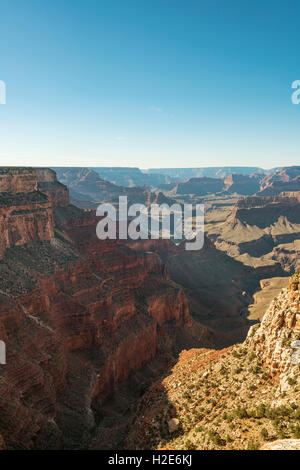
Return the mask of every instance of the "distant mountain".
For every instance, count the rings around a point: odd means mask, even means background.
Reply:
[[[87,168],[73,167],[55,167],[54,169],[60,181],[69,188],[71,203],[81,208],[96,208],[100,202],[107,201],[115,202],[119,200],[119,196],[128,196],[128,204],[136,203],[149,204],[154,202],[160,204],[165,202],[172,204],[174,201],[164,196],[161,192],[155,193],[150,191],[149,187],[145,186],[140,186],[128,187],[117,185],[107,180],[102,179],[96,171]]]
[[[187,168],[168,168],[152,169],[142,170],[147,174],[154,174],[167,175],[174,180],[180,181],[185,180],[189,178],[197,177],[224,178],[231,174],[250,175],[254,173],[259,173],[266,174],[273,173],[273,170],[264,170],[258,167],[246,167],[242,166],[240,167],[209,167]]]
[[[82,200],[86,201],[86,195],[93,201],[111,200],[115,197],[126,193],[133,200],[137,202],[143,199],[139,193],[155,188],[163,191],[170,196],[177,194],[192,194],[200,196],[219,192],[244,195],[252,195],[256,194],[264,196],[278,195],[282,192],[295,192],[300,190],[300,167],[295,166],[265,171],[256,167],[216,167],[187,169],[183,168],[144,170],[150,173],[143,173],[139,168],[121,167],[99,167],[95,168],[65,167],[54,167],[61,182],[68,186],[74,203],[83,207],[77,202]],[[150,171],[158,171],[155,175]],[[162,173],[168,171],[168,175]]]
[[[136,167],[89,167],[89,169],[97,172],[102,179],[107,180],[115,184],[128,187],[147,185],[151,187],[161,187],[161,185],[184,181],[190,178],[197,177],[224,178],[231,174],[250,175],[254,173],[265,175],[273,174],[276,170],[264,170],[258,167],[236,167],[182,168],[174,168],[148,169],[142,170]]]
[[[167,194],[172,196],[179,195],[185,195],[204,196],[210,194],[224,193],[225,194],[232,194],[236,193],[242,195],[252,195],[260,190],[260,183],[264,176],[263,174],[257,173],[251,175],[231,174],[224,178],[198,177],[190,178],[182,182],[159,185],[158,188]]]

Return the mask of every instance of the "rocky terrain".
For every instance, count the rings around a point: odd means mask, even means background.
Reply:
[[[287,274],[297,269],[299,257],[299,196],[297,192],[268,197],[239,198],[229,192],[204,199],[209,222],[203,250],[190,252],[185,250],[184,242],[176,245],[169,240],[99,241],[94,230],[99,220],[92,209],[101,200],[115,201],[120,195],[127,195],[130,202],[176,203],[161,193],[138,187],[121,187],[100,178],[97,172],[86,169],[59,169],[62,182],[53,170],[45,168],[0,168],[0,337],[7,345],[7,364],[0,366],[0,448],[16,449],[107,448],[167,446],[212,448],[220,440],[211,433],[217,432],[215,407],[210,390],[215,390],[218,380],[210,379],[215,364],[227,370],[216,396],[222,397],[222,386],[229,390],[231,399],[225,409],[241,404],[237,391],[243,381],[241,400],[246,400],[250,390],[256,400],[262,387],[266,387],[266,399],[282,381],[279,374],[286,374],[284,367],[274,368],[277,356],[269,360],[259,358],[267,349],[271,353],[291,329],[291,340],[298,339],[298,285],[293,278],[290,290],[279,295],[280,302],[273,304],[273,310],[291,307],[276,337],[270,329],[268,333],[273,342],[269,348],[254,329],[243,346],[230,346],[244,340],[250,327],[261,315],[263,304],[255,292],[269,284],[264,278],[276,275],[285,282]],[[204,389],[200,393],[204,408],[211,411],[209,420],[203,423],[211,429],[197,443],[187,444],[187,423],[189,419],[189,396],[177,395],[183,408],[174,412],[174,402],[169,406],[168,372],[171,367],[183,383],[195,391],[194,378]],[[265,441],[256,431],[242,438],[241,430],[231,437],[230,420],[223,419],[220,426],[230,437],[222,447],[256,447]],[[298,411],[295,407],[290,423],[275,433],[265,414],[261,418],[269,438],[296,437]],[[153,392],[156,400],[156,386],[163,406],[164,421],[145,434],[152,419],[152,398],[146,411],[142,408]],[[253,364],[257,360],[257,370],[247,379],[240,362]],[[280,293],[281,284],[273,283],[268,295]],[[254,302],[257,311],[249,317],[249,304]],[[291,398],[295,389],[279,392]],[[236,183],[236,178],[228,178],[228,187]],[[144,424],[141,413],[151,416]],[[134,422],[136,433],[127,434]],[[281,356],[288,363],[287,354],[282,349]],[[284,383],[299,379],[288,376]],[[159,378],[167,375],[166,382]]]
[[[251,327],[245,342],[222,350],[193,349],[181,353],[179,360],[171,372],[161,381],[157,381],[141,399],[138,406],[137,414],[125,444],[125,448],[138,449],[144,448],[155,449],[270,449],[275,448],[298,449],[300,440],[300,358],[299,354],[300,334],[300,278],[298,274],[290,279],[289,287],[283,290],[271,303],[261,322]]]

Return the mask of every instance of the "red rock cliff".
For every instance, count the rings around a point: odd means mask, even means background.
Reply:
[[[69,198],[68,189],[57,181],[55,173],[51,170],[45,169],[35,169],[17,168],[10,169],[5,168],[0,170],[0,260],[8,248],[15,246],[21,246],[32,241],[50,241],[54,236],[54,230],[53,207],[66,206],[69,204]]]

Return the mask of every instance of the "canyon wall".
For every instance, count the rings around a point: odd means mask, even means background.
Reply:
[[[31,192],[37,190],[37,178],[35,170],[30,168],[12,168],[0,167],[0,192],[16,193],[19,192]]]
[[[57,181],[57,177],[55,171],[47,168],[38,168],[35,170],[37,174],[38,190],[46,194],[53,207],[64,207],[70,204],[69,197],[69,192],[68,187],[64,185]]]
[[[60,206],[67,206],[69,202],[68,188],[57,181],[55,173],[51,170],[45,169],[38,169],[14,168],[10,170],[4,169],[0,170],[0,258],[4,256],[6,250],[14,246],[21,246],[32,241],[50,241],[54,236],[54,230],[53,207]]]
[[[169,324],[181,329],[192,325],[187,299],[181,287],[170,281],[165,265],[156,253],[137,252],[117,241],[99,241],[94,233],[98,219],[90,212],[86,212],[67,204],[67,191],[61,188],[53,172],[42,169],[30,174],[34,185],[26,189],[16,177],[9,188],[14,191],[0,193],[0,222],[3,244],[0,262],[0,337],[7,345],[7,364],[0,366],[0,433],[7,448],[33,449],[85,448],[95,432],[101,413],[101,405],[131,374],[155,358],[158,345],[158,338]]]

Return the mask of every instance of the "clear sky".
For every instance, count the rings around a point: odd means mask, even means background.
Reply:
[[[170,167],[184,167],[238,165],[254,165],[266,168],[285,165],[300,164],[300,107],[291,103],[291,83],[300,78],[300,2],[295,0],[204,0],[9,0],[0,3],[0,77],[7,85],[7,105],[0,105],[0,165],[45,165]]]

